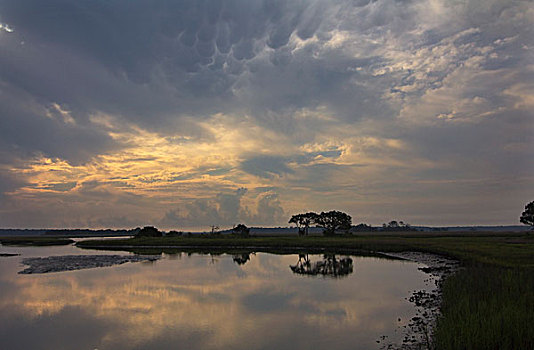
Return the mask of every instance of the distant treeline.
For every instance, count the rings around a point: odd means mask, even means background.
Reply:
[[[42,235],[46,233],[47,229],[0,229],[0,236],[37,236]]]
[[[362,223],[358,225],[351,227],[350,232],[373,232],[380,231],[384,232],[385,231],[389,232],[400,231],[418,231],[418,229],[402,221],[398,222],[394,220],[386,224],[385,222],[382,226],[373,227],[369,225]]]
[[[135,234],[141,228],[136,228],[134,229],[101,229],[97,230],[91,229],[0,229],[0,236],[39,236],[43,235],[52,236],[71,236],[69,237],[79,236],[130,236]]]
[[[97,230],[87,229],[56,229],[48,230],[44,233],[45,235],[68,236],[87,236],[85,235],[94,236],[112,236],[131,235],[135,235],[141,228],[137,228],[128,230],[122,229],[101,229]]]
[[[39,236],[43,235],[52,236],[67,236],[71,237],[80,236],[133,236],[142,229],[138,227],[133,229],[101,229],[97,230],[89,229],[0,229],[0,236],[4,237],[15,236]],[[476,231],[499,232],[523,232],[531,230],[529,226],[509,225],[511,226],[465,226],[443,227],[411,226],[411,230],[415,230],[425,232],[459,232]],[[399,228],[394,228],[386,226],[373,226],[363,223],[351,227],[349,232],[372,232],[395,231],[406,231],[407,227]],[[250,234],[272,233],[279,234],[294,234],[297,228],[285,227],[250,227]],[[195,234],[190,232],[170,231],[164,234],[172,236],[190,235]],[[310,227],[310,232],[314,234],[321,234],[322,228],[316,227]],[[232,234],[232,229],[216,231],[219,234]]]

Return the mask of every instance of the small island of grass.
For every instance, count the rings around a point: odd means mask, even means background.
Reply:
[[[66,245],[74,243],[74,240],[67,238],[46,237],[38,236],[33,236],[31,237],[0,237],[0,244],[7,246],[47,246]]]

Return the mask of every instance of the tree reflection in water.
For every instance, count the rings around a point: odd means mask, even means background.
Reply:
[[[292,271],[297,274],[315,276],[319,275],[332,277],[336,278],[346,276],[353,272],[353,262],[350,257],[338,258],[333,254],[324,254],[322,261],[311,262],[307,254],[299,254],[299,259],[295,265],[289,265]]]
[[[233,255],[233,261],[239,265],[243,265],[247,263],[250,259],[250,254],[246,253],[241,253],[243,254],[237,254]]]
[[[319,275],[337,278],[349,275],[353,272],[353,260],[349,257],[338,257],[334,254],[324,254],[323,259],[315,262],[310,261],[308,254],[299,254],[299,259],[295,265],[289,265],[292,271],[297,274],[315,276]],[[250,259],[250,253],[240,253],[238,254],[232,254],[232,260],[239,265],[245,265]]]

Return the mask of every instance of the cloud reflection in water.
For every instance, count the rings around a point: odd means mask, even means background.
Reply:
[[[69,349],[95,348],[102,349],[173,349],[177,347],[193,349],[254,349],[259,348],[296,349],[309,347],[338,349],[351,348],[356,344],[368,349],[376,346],[375,340],[382,334],[393,334],[398,325],[397,318],[407,319],[412,313],[412,306],[404,300],[411,290],[423,287],[423,274],[417,270],[416,264],[372,258],[352,257],[355,272],[341,279],[299,278],[287,267],[299,259],[297,255],[272,255],[259,253],[250,257],[246,264],[236,265],[234,256],[222,255],[214,258],[206,255],[175,255],[151,264],[129,264],[108,268],[29,276],[17,275],[15,263],[0,265],[2,272],[0,279],[0,337],[5,340],[4,346],[11,349],[49,349],[54,346]],[[324,258],[318,255],[308,257],[314,261]]]

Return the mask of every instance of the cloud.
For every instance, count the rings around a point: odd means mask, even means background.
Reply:
[[[0,168],[0,199],[4,199],[5,194],[6,194],[26,184],[24,180],[19,177],[15,176],[9,171],[5,169]]]
[[[214,198],[210,199],[204,198],[191,201],[185,204],[184,213],[180,210],[172,209],[166,212],[160,223],[166,227],[198,227],[202,226],[206,227],[210,225],[231,226],[238,224],[241,219],[244,209],[241,205],[241,199],[247,192],[247,188],[240,188],[231,193],[218,193]]]
[[[250,174],[265,178],[272,178],[275,176],[280,176],[284,174],[291,173],[294,171],[288,167],[287,162],[284,158],[275,156],[257,156],[247,159],[241,163],[241,169]]]
[[[114,2],[8,1],[0,3],[0,143],[1,189],[4,193],[4,206],[10,207],[8,225],[22,222],[23,213],[46,209],[53,199],[77,198],[80,224],[108,223],[114,218],[123,223],[130,214],[147,221],[176,222],[220,221],[228,224],[253,218],[261,200],[255,188],[277,188],[263,208],[270,214],[255,221],[265,223],[291,210],[323,208],[325,200],[343,203],[348,210],[362,210],[363,201],[388,204],[397,199],[384,189],[398,186],[412,188],[410,196],[424,201],[428,187],[412,183],[448,176],[450,180],[466,181],[491,175],[511,185],[495,195],[507,197],[502,211],[510,210],[514,197],[513,177],[530,178],[532,151],[532,89],[533,7],[529,1],[475,0],[459,3],[444,1],[354,1],[344,0],[310,1],[231,0],[146,3],[142,1]],[[116,204],[115,213],[107,214],[88,207],[98,196]],[[515,216],[498,219],[486,214],[484,221],[516,222]],[[248,187],[249,192],[238,196],[233,190]],[[439,222],[438,210],[428,216]],[[90,181],[101,184],[89,192]],[[448,188],[434,195],[447,197]],[[43,223],[64,224],[47,218]],[[151,208],[142,215],[141,205]],[[463,211],[456,212],[462,224]]]
[[[280,203],[278,194],[270,190],[256,190],[251,193],[245,188],[239,188],[233,192],[227,193],[219,193],[213,198],[203,198],[190,201],[185,203],[182,208],[168,210],[159,222],[162,227],[177,229],[190,227],[201,228],[205,230],[211,225],[217,225],[223,228],[233,227],[239,223],[244,223],[249,226],[258,225],[266,225],[283,222],[285,213]]]
[[[249,219],[253,224],[258,225],[271,225],[269,224],[284,222],[285,218],[286,219],[284,215],[286,214],[280,203],[278,194],[274,193],[268,193],[258,197],[256,213],[252,215]]]
[[[0,143],[4,149],[12,149],[14,153],[21,157],[30,157],[36,154],[42,154],[49,157],[64,159],[73,163],[87,162],[95,155],[115,150],[120,147],[105,131],[93,125],[86,123],[76,123],[70,114],[61,109],[58,104],[44,105],[36,101],[36,97],[30,95],[20,88],[9,85],[0,84],[0,113],[2,117],[0,121],[1,138]]]

